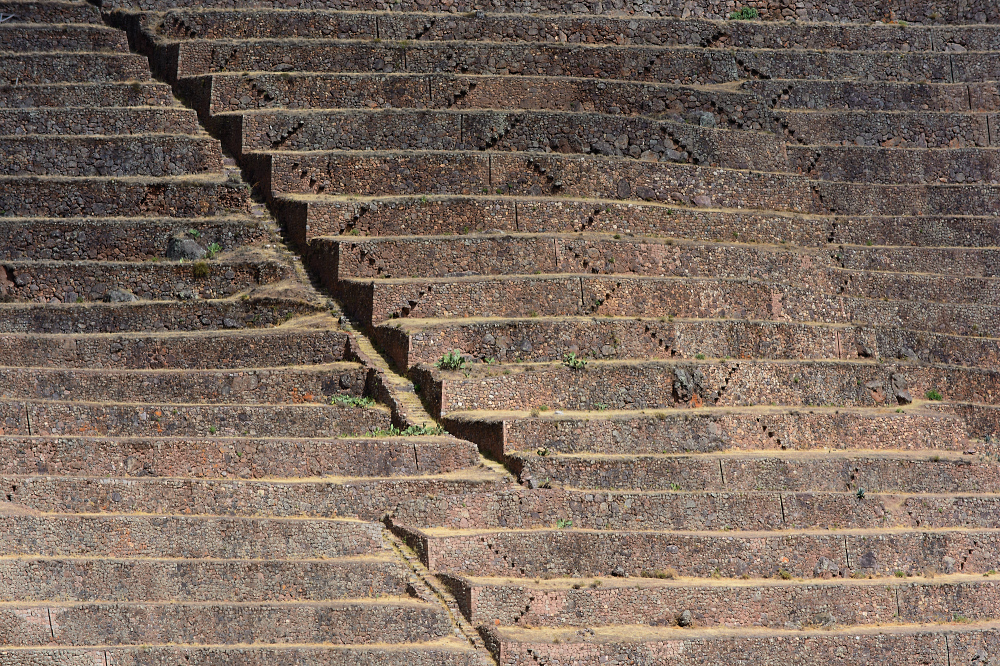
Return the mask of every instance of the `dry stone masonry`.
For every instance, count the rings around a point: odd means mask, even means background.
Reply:
[[[0,76],[0,527],[0,664],[130,665],[691,666],[702,664],[990,666],[1000,663],[1000,123],[1000,8],[990,0],[773,0],[541,1],[105,0],[100,7],[59,0],[0,0]]]

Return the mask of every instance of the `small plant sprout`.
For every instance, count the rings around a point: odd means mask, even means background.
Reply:
[[[681,486],[677,483],[675,482],[671,482],[670,485],[670,490],[673,491],[679,491],[681,490]]]
[[[411,425],[404,429],[400,429],[392,425],[388,429],[378,428],[370,431],[368,436],[375,437],[423,436],[435,436],[445,434],[445,430],[440,426],[418,425]]]
[[[863,487],[859,487],[856,492],[856,496],[859,500],[863,500],[865,498],[866,492],[864,488]]]
[[[573,370],[584,370],[587,364],[587,361],[577,357],[576,353],[569,353],[564,355],[563,360],[563,365]]]
[[[361,397],[345,395],[336,395],[331,398],[330,405],[346,406],[364,408],[370,407],[375,404],[375,400],[369,397],[361,396]]]
[[[223,247],[220,244],[213,242],[206,249],[206,256],[209,260],[213,258],[222,251]]]
[[[574,522],[570,519],[563,519],[559,518],[561,519],[557,519],[557,529],[564,529],[571,528]]]
[[[187,234],[191,236],[196,239],[200,237],[202,233],[198,230],[193,228],[191,228],[187,230]]]
[[[938,391],[934,389],[929,389],[925,394],[926,399],[932,401],[939,401],[943,400],[943,395]]]
[[[759,13],[757,9],[745,6],[729,14],[729,18],[732,20],[751,20],[759,18]]]
[[[465,367],[465,360],[460,350],[456,349],[443,355],[435,364],[436,367],[447,370],[459,370]]]

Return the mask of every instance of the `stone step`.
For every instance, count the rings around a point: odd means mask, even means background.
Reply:
[[[988,369],[948,366],[884,365],[872,360],[815,361],[697,360],[585,361],[585,367],[573,368],[564,363],[507,364],[503,369],[478,364],[461,371],[419,366],[410,372],[424,389],[424,401],[432,412],[487,410],[629,410],[767,405],[854,407],[896,407],[908,405],[914,399],[923,401],[925,394],[934,391],[954,401],[993,404],[1000,396],[1000,373]]]
[[[851,451],[831,453],[802,452],[797,454],[768,452],[752,455],[738,453],[694,456],[671,454],[626,455],[602,454],[553,454],[543,447],[537,450],[514,453],[507,456],[507,464],[526,484],[530,478],[540,485],[548,478],[553,486],[597,490],[630,489],[634,490],[757,491],[773,490],[799,492],[822,491],[831,492],[863,489],[868,492],[933,493],[997,493],[1000,485],[995,482],[996,465],[987,458],[970,456],[959,453],[917,451],[874,453]]]
[[[325,39],[188,40],[162,47],[177,61],[176,78],[216,72],[269,71],[438,72],[548,76],[564,75],[653,82],[667,81],[692,85],[723,83],[750,79],[789,79],[810,78],[914,82],[961,83],[996,81],[997,72],[984,55],[973,52],[959,53],[863,52],[750,49],[721,50],[639,46],[589,47],[555,43],[533,44],[474,41],[383,42]],[[801,65],[804,59],[810,64],[806,71]]]
[[[591,581],[566,579],[532,583],[493,578],[447,577],[448,586],[465,604],[463,611],[474,625],[535,628],[604,627],[615,625],[676,626],[685,610],[691,618],[687,626],[702,629],[767,628],[771,630],[819,628],[829,629],[905,623],[954,622],[957,615],[972,621],[996,620],[995,598],[999,592],[996,581],[960,574],[917,580],[818,580],[796,581],[766,580],[718,582],[656,579],[657,571],[648,571],[644,577],[624,579],[602,578]]]
[[[923,529],[986,529],[994,527],[1000,510],[1000,495],[876,494],[860,488],[844,493],[815,492],[789,493],[716,491],[589,490],[585,489],[520,491],[479,497],[468,495],[445,502],[433,500],[399,506],[392,513],[392,523],[431,529],[538,529],[567,528],[609,531],[634,530],[664,530],[737,532],[758,530]],[[537,478],[529,486],[555,485],[556,481]],[[463,505],[482,508],[473,512],[457,506],[460,500]]]
[[[704,128],[676,122],[591,114],[528,111],[512,113],[492,112],[415,111],[390,109],[374,111],[354,110],[333,111],[259,112],[236,115],[217,115],[214,119],[225,144],[235,153],[256,150],[406,150],[413,149],[522,151],[549,147],[558,152],[623,156],[652,161],[666,161],[774,171],[788,171],[784,142],[773,135]]]
[[[898,571],[913,574],[928,572],[982,574],[993,570],[1000,550],[1000,534],[994,530],[862,530],[763,532],[683,532],[583,530],[579,529],[487,530],[417,529],[394,527],[419,553],[424,564],[436,572],[477,576],[523,578],[604,577],[616,572],[635,577],[646,571],[673,569],[681,576],[737,578],[776,578],[783,572],[794,577],[811,578],[819,571],[837,568],[846,577],[854,573],[861,575],[892,576]]]
[[[822,180],[887,184],[958,183],[992,183],[998,180],[998,151],[993,148],[951,148],[933,149],[866,147],[859,146],[787,146],[789,170]]]
[[[736,663],[748,657],[762,662],[774,655],[796,666],[828,666],[930,664],[937,666],[958,663],[974,663],[979,654],[995,654],[998,632],[996,623],[965,623],[964,617],[947,626],[934,626],[920,623],[875,627],[822,627],[827,620],[825,615],[803,629],[769,629],[765,632],[757,628],[720,631],[716,629],[694,630],[672,627],[622,626],[581,630],[576,628],[527,630],[492,627],[484,629],[487,643],[510,664],[538,662],[547,663],[573,658],[578,666],[599,666],[623,654],[636,655],[633,662],[636,666],[651,666],[668,662],[677,666],[692,666],[705,663]]]
[[[183,438],[226,437],[311,438],[319,434],[329,437],[354,434],[358,435],[379,429],[389,429],[391,422],[389,411],[379,406],[363,408],[314,404],[278,405],[192,405],[159,403],[98,403],[46,401],[2,401],[0,405],[6,435],[114,437],[176,437]]]
[[[440,606],[400,597],[387,597],[379,600],[320,602],[251,603],[245,604],[209,602],[201,603],[73,604],[0,604],[0,615],[6,628],[6,643],[11,646],[90,646],[183,643],[196,645],[243,644],[313,644],[327,641],[344,644],[401,643],[431,640],[451,634],[451,624]]]
[[[846,20],[868,23],[886,18],[886,6],[874,7],[860,0],[836,0],[823,6],[804,9],[800,12],[789,7],[765,9],[762,17],[769,19],[778,18],[821,21]],[[915,23],[962,24],[993,22],[1000,18],[1000,11],[988,4],[977,3],[969,6],[947,6],[936,18],[929,20],[922,12],[923,8],[893,2],[891,9],[898,10],[898,19]],[[207,4],[200,3],[182,4],[160,0],[110,0],[103,6],[106,11],[127,9],[153,11],[162,11],[175,8],[206,7],[235,8],[259,7],[259,0],[214,0]],[[302,2],[283,1],[269,6],[275,9],[350,9],[354,11],[369,11],[382,9],[381,5],[369,1],[349,4],[331,4],[320,0],[306,0]],[[397,11],[446,12],[465,12],[476,11],[475,4],[467,2],[456,3],[421,4],[408,0],[398,6]],[[532,7],[530,13],[559,14],[587,13],[600,14],[603,10],[599,8],[579,7],[564,0],[547,0],[546,3]],[[687,17],[692,13],[690,7],[669,3],[656,3],[651,10],[660,16]],[[731,7],[711,6],[701,3],[696,10],[706,18],[720,20],[729,19]],[[495,4],[491,8],[500,13],[529,14],[524,7],[512,2]],[[621,9],[629,14],[640,13],[642,5],[630,2]]]
[[[607,157],[508,152],[420,151],[375,152],[371,151],[284,151],[251,155],[252,171],[266,192],[335,195],[495,194],[630,200],[652,200],[710,208],[744,208],[830,215],[977,215],[989,207],[1000,191],[1000,185],[943,183],[891,185],[809,180],[801,175],[718,169],[682,163],[657,163]]]
[[[152,134],[132,136],[53,136],[44,134],[15,137],[0,137],[0,149],[9,156],[0,173],[4,175],[31,176],[55,175],[60,176],[174,176],[221,171],[221,149],[217,141],[206,136]]]
[[[9,109],[35,109],[43,107],[88,107],[94,109],[105,107],[173,106],[176,104],[169,86],[155,81],[136,81],[131,83],[116,83],[112,82],[94,83],[11,85],[0,87],[0,108]]]
[[[771,129],[771,113],[754,93],[733,91],[728,87],[683,86],[666,83],[595,80],[591,78],[519,76],[385,73],[372,74],[300,73],[257,73],[243,74],[219,73],[180,79],[177,86],[204,116],[250,109],[423,108],[446,109],[514,109],[605,113],[613,115],[664,114],[667,119],[682,120],[735,129]]]
[[[40,25],[15,19],[0,25],[0,51],[15,51],[24,53],[37,52],[59,52],[63,51],[106,52],[125,53],[128,48],[126,36],[119,31],[102,26],[88,25]]]
[[[827,111],[789,110],[776,113],[787,135],[794,142],[813,145],[875,146],[909,148],[968,148],[1000,145],[1000,135],[994,141],[990,125],[1000,127],[1000,120],[993,114],[977,112],[869,111]]]
[[[740,85],[741,91],[758,93],[767,105],[778,111],[798,109],[820,110],[895,111],[928,111],[951,112],[974,111],[1000,111],[1000,86],[995,82],[971,82],[967,85],[901,81],[821,80],[785,79],[781,80],[751,80]]]
[[[875,358],[893,359],[910,353],[923,362],[992,367],[1000,363],[1000,348],[996,339],[911,332],[895,327],[872,327],[805,323],[717,320],[662,320],[638,317],[531,317],[522,319],[476,318],[456,321],[401,319],[379,325],[371,333],[385,353],[389,354],[400,368],[434,363],[457,348],[468,362],[501,363],[528,361],[560,361],[569,353],[596,359],[645,359],[694,358],[698,353],[710,358],[799,359],[805,360]]]
[[[154,334],[146,333],[118,334],[8,334],[0,336],[0,364],[11,366],[19,364],[29,366],[56,366],[64,368],[173,369],[213,368],[219,369],[277,365],[302,365],[345,361],[349,354],[349,336],[345,331],[307,328],[316,325],[337,326],[331,317],[296,319],[279,328],[250,331],[215,331],[210,335],[195,333]]]
[[[0,367],[3,398],[10,399],[78,400],[88,402],[149,402],[162,401],[166,403],[267,404],[328,403],[333,395],[362,395],[366,384],[367,370],[362,364],[342,362],[318,365],[219,370],[211,369],[166,369],[142,370]]]
[[[905,321],[907,331],[927,331],[960,336],[977,336],[1000,325],[1000,310],[991,305],[936,303],[932,301],[892,301],[822,294],[799,286],[742,279],[718,280],[707,278],[662,278],[627,276],[535,276],[471,277],[361,280],[350,279],[326,285],[338,289],[347,310],[368,326],[391,319],[411,317],[425,319],[467,317],[531,318],[557,316],[598,316],[664,318],[720,318],[861,324],[883,327],[898,327]]]
[[[295,278],[294,268],[279,257],[263,255],[249,261],[237,258],[189,263],[172,262],[128,262],[56,261],[48,260],[5,262],[6,276],[0,284],[0,294],[7,302],[76,303],[113,300],[116,292],[127,292],[137,299],[146,301],[227,298],[258,286]]]
[[[359,518],[363,520],[378,521],[400,504],[415,497],[430,495],[440,496],[495,492],[510,487],[508,479],[487,468],[476,468],[435,475],[376,477],[336,477],[320,480],[256,480],[128,477],[124,478],[55,477],[49,476],[7,476],[0,478],[0,487],[12,502],[30,510],[63,513],[132,513],[255,516],[263,515],[294,518]]]
[[[380,524],[352,520],[256,518],[243,518],[208,516],[86,515],[37,514],[11,504],[0,504],[5,513],[0,516],[6,536],[2,550],[5,556],[60,558],[180,558],[189,561],[194,558],[261,560],[311,560],[386,553]]]
[[[163,108],[157,106],[107,107],[31,108],[0,110],[0,135],[43,135],[47,134],[68,135],[105,135],[183,134],[192,135],[200,134],[197,117],[191,110],[177,107]]]
[[[252,602],[325,601],[339,599],[406,595],[407,576],[397,561],[385,557],[329,559],[304,561],[260,560],[222,560],[130,559],[107,558],[95,559],[39,558],[29,557],[0,559],[0,574],[6,582],[1,602],[105,603],[166,602]]]
[[[925,450],[961,452],[970,449],[965,420],[979,418],[984,424],[996,421],[995,410],[955,407],[954,411],[908,408],[904,410],[812,407],[807,410],[769,407],[711,410],[706,409],[655,413],[602,411],[555,414],[548,412],[538,414],[454,412],[441,420],[451,433],[478,443],[481,449],[499,459],[516,452],[536,452],[542,448],[549,454],[651,455],[732,451],[777,451],[863,450],[885,452]]]
[[[182,662],[191,666],[215,666],[234,659],[248,666],[349,666],[359,664],[384,664],[388,666],[486,666],[491,663],[482,653],[470,647],[465,640],[452,637],[435,641],[378,646],[320,644],[309,646],[260,645],[256,646],[198,646],[164,645],[99,649],[47,647],[0,650],[0,663],[38,666],[55,661],[70,666],[93,666],[95,659],[107,659],[110,666],[162,665]]]
[[[186,9],[167,11],[160,21],[145,20],[143,27],[162,39],[309,38],[369,39],[378,38],[390,41],[427,41],[480,40],[502,42],[560,42],[614,46],[622,44],[622,35],[627,35],[628,43],[640,45],[678,45],[708,47],[743,47],[802,48],[822,50],[887,51],[949,51],[955,44],[971,51],[1000,50],[997,31],[989,26],[959,26],[940,28],[894,25],[877,26],[779,23],[753,21],[727,22],[689,18],[683,20],[645,16],[538,16],[482,13],[482,15],[396,12],[389,16],[365,12],[283,10],[278,12],[249,7],[235,10],[215,8],[201,11]]]
[[[632,202],[562,198],[558,201],[530,197],[429,195],[370,198],[291,194],[276,196],[271,205],[294,241],[303,246],[314,237],[334,235],[403,236],[418,230],[423,234],[436,235],[499,232],[545,233],[587,231],[611,234],[628,234],[717,241],[733,239],[745,242],[820,247],[830,244],[976,247],[995,245],[996,234],[1000,233],[1000,222],[993,216],[854,217],[797,215],[788,213],[726,209],[707,210],[652,202]]]
[[[143,81],[150,79],[147,58],[127,53],[75,52],[70,53],[54,52],[50,53],[0,53],[0,84],[6,87],[20,83],[31,84],[120,82]],[[77,99],[70,103],[79,104]]]
[[[86,3],[55,0],[4,0],[0,5],[0,12],[14,15],[17,22],[91,24],[102,25],[102,20],[97,8]]]
[[[260,220],[240,217],[212,217],[191,219],[126,217],[120,218],[22,218],[0,217],[0,260],[51,260],[74,261],[85,260],[102,261],[147,260],[164,257],[171,239],[177,235],[196,240],[204,249],[215,243],[225,248],[256,245],[273,241],[272,232]]]
[[[315,314],[319,309],[317,305],[298,298],[283,298],[280,291],[272,296],[265,288],[252,294],[249,299],[221,299],[210,301],[166,302],[144,301],[131,303],[37,304],[0,304],[0,333],[105,333],[187,331],[275,327],[298,315]]]
[[[136,216],[194,218],[240,214],[248,211],[249,190],[241,183],[227,181],[219,174],[206,173],[201,175],[163,178],[141,177],[0,176],[0,210],[4,216],[29,217],[109,217]]]
[[[275,479],[321,477],[384,476],[444,473],[479,465],[478,451],[473,444],[450,437],[363,437],[351,439],[322,439],[317,437],[298,439],[287,436],[271,439],[244,437],[232,440],[215,435],[205,439],[176,437],[138,438],[62,437],[0,437],[0,449],[5,452],[0,473],[15,475],[43,474],[100,477],[169,477]]]

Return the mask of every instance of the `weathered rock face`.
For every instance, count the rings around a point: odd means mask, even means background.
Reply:
[[[994,2],[717,0],[598,3],[421,0],[417,3],[109,0],[97,11],[74,2],[0,2],[0,95],[1,192],[0,467],[11,489],[3,509],[10,611],[1,662],[103,659],[107,663],[487,664],[665,664],[988,664],[998,661],[1000,449],[998,202],[1000,198],[1000,11]],[[281,243],[261,201],[272,211],[313,277],[343,308],[342,330]]]

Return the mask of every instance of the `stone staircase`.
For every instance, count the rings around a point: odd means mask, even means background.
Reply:
[[[8,240],[2,381],[12,533],[59,535],[13,546],[11,561],[32,565],[11,575],[17,630],[3,659],[45,663],[54,650],[109,663],[304,663],[697,664],[999,664],[1000,483],[997,272],[1000,219],[1000,9],[988,1],[757,1],[758,20],[732,20],[733,2],[594,3],[427,0],[420,3],[104,0],[105,29],[77,4],[28,3],[40,19],[3,39],[7,64],[15,82],[0,90],[9,179],[23,190],[0,189]],[[237,164],[346,317],[337,324],[234,173]],[[221,248],[195,281],[190,262],[157,262],[172,236]],[[455,437],[359,437],[366,432],[434,420]],[[127,41],[194,111],[183,110],[123,47]],[[136,302],[100,303],[108,269]],[[331,407],[334,395],[375,397],[385,406]]]
[[[283,244],[263,204],[255,202],[235,163],[164,84],[152,80],[146,58],[129,53],[125,32],[104,25],[98,9],[83,2],[33,1],[0,2],[0,155],[0,302],[0,664],[344,664],[450,666],[486,663],[447,604],[430,588],[380,521],[386,512],[416,496],[507,488],[501,473],[482,466],[474,445],[428,428],[416,428],[393,403],[399,391],[310,283],[300,262]]]

